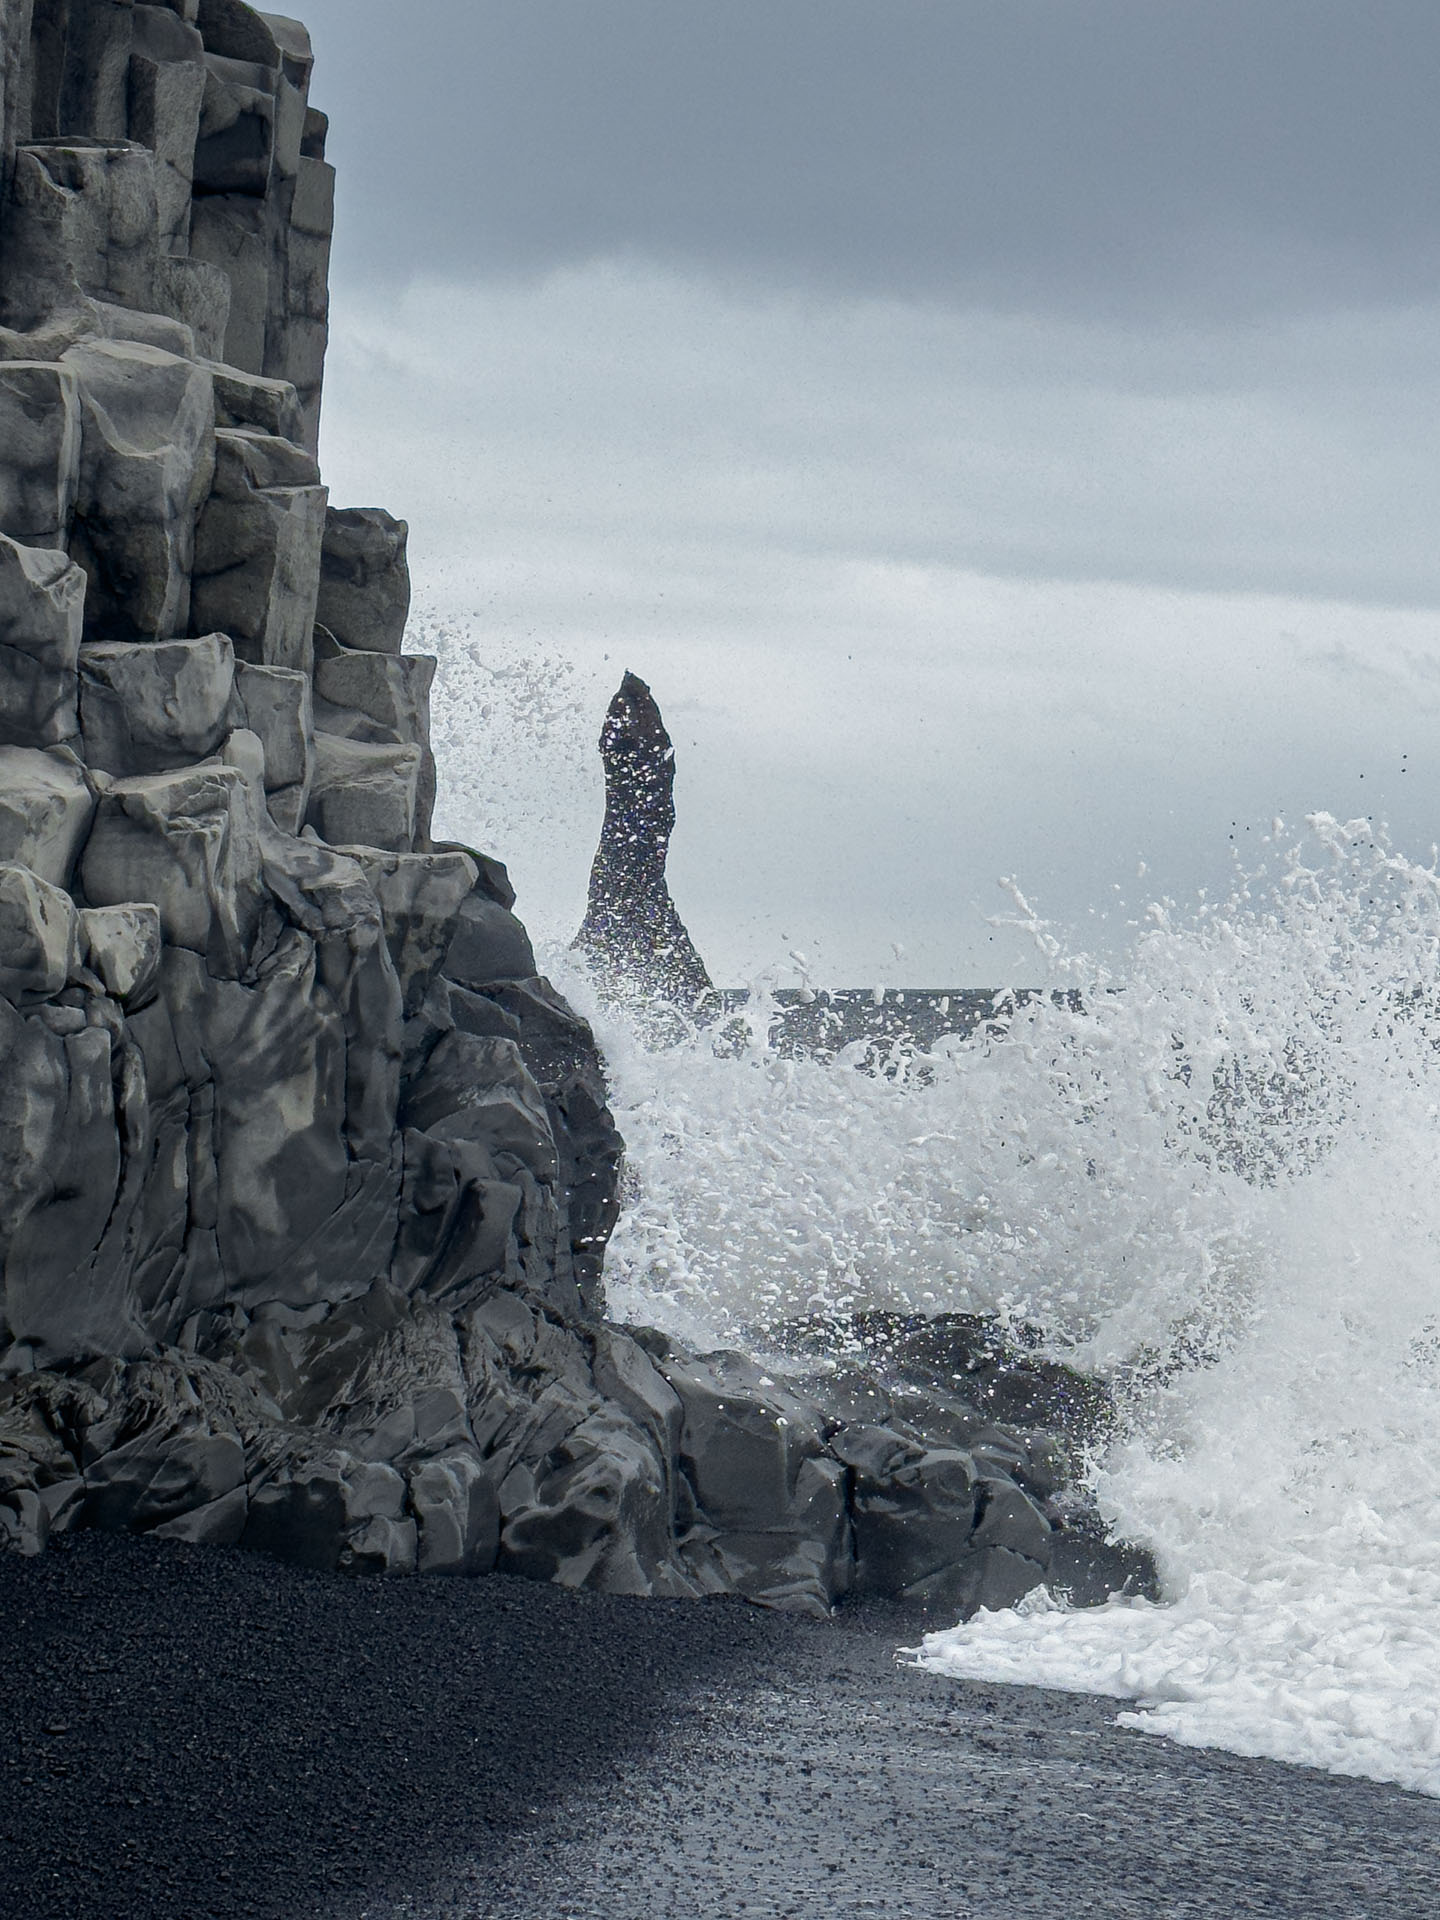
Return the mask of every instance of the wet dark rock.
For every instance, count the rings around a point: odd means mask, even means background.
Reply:
[[[673,746],[649,687],[635,675],[627,672],[608,710],[600,740],[606,787],[606,806],[600,841],[591,872],[587,913],[573,945],[591,962],[601,981],[630,994],[692,1006],[712,990],[711,980],[671,900],[665,872],[670,839],[675,823]]]
[[[69,886],[78,851],[84,844],[95,810],[94,796],[83,765],[69,752],[0,746],[0,858],[19,862],[56,885]]]
[[[458,914],[445,962],[445,975],[459,986],[479,993],[499,983],[530,979],[537,973],[534,951],[522,923],[501,904],[478,890]]]

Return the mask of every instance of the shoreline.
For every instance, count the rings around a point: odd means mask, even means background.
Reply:
[[[730,1914],[808,1920],[873,1913],[906,1920],[1056,1920],[1076,1914],[1218,1920],[1239,1912],[1315,1920],[1407,1920],[1440,1906],[1440,1802],[1379,1784],[1174,1744],[1112,1725],[1119,1701],[944,1679],[896,1662],[896,1648],[915,1638],[914,1618],[871,1607],[824,1623],[759,1612],[738,1602],[633,1600],[513,1580],[356,1580],[301,1571],[255,1554],[80,1532],[33,1560],[0,1555],[7,1679],[0,1693],[0,1908],[37,1920],[393,1920],[679,1919]]]

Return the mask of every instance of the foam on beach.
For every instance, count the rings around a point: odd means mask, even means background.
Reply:
[[[1056,1595],[928,1637],[918,1657],[935,1671],[1114,1695],[1130,1702],[1123,1723],[1187,1742],[1322,1766],[1440,1794],[1440,877],[1389,851],[1367,825],[1320,819],[1269,875],[1187,915],[1159,905],[1115,974],[1066,956],[1036,927],[1047,984],[1078,992],[997,1009],[1004,1030],[878,1054],[855,1048],[832,1063],[784,1056],[769,1043],[762,992],[740,1037],[704,1027],[662,1048],[596,1006],[630,1158],[629,1194],[608,1267],[612,1307],[693,1342],[763,1348],[786,1319],[865,1309],[997,1311],[1041,1328],[1050,1351],[1110,1379],[1124,1412],[1120,1435],[1088,1469],[1092,1489],[1113,1529],[1156,1553],[1167,1599],[1072,1612]]]

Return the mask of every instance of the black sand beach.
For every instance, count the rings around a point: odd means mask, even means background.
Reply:
[[[691,1915],[828,1920],[867,1913],[909,1920],[1060,1920],[1060,1916],[1294,1916],[1298,1920],[1418,1920],[1440,1910],[1440,1803],[1378,1785],[1173,1745],[1112,1727],[1113,1704],[1079,1697],[945,1681],[896,1663],[894,1649],[914,1627],[874,1613],[829,1626],[760,1614],[733,1602],[691,1604],[606,1598],[507,1580],[354,1582],[295,1570],[258,1557],[81,1534],[34,1561],[0,1557],[5,1674],[0,1692],[0,1913],[30,1920],[443,1920],[683,1919]]]

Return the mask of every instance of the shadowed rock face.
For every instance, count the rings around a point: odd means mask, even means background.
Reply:
[[[666,878],[667,849],[674,826],[674,748],[649,687],[628,671],[608,710],[599,741],[606,779],[606,806],[601,838],[592,869],[586,915],[574,943],[617,987],[660,999],[690,1004],[713,989],[711,979],[672,902]]]

